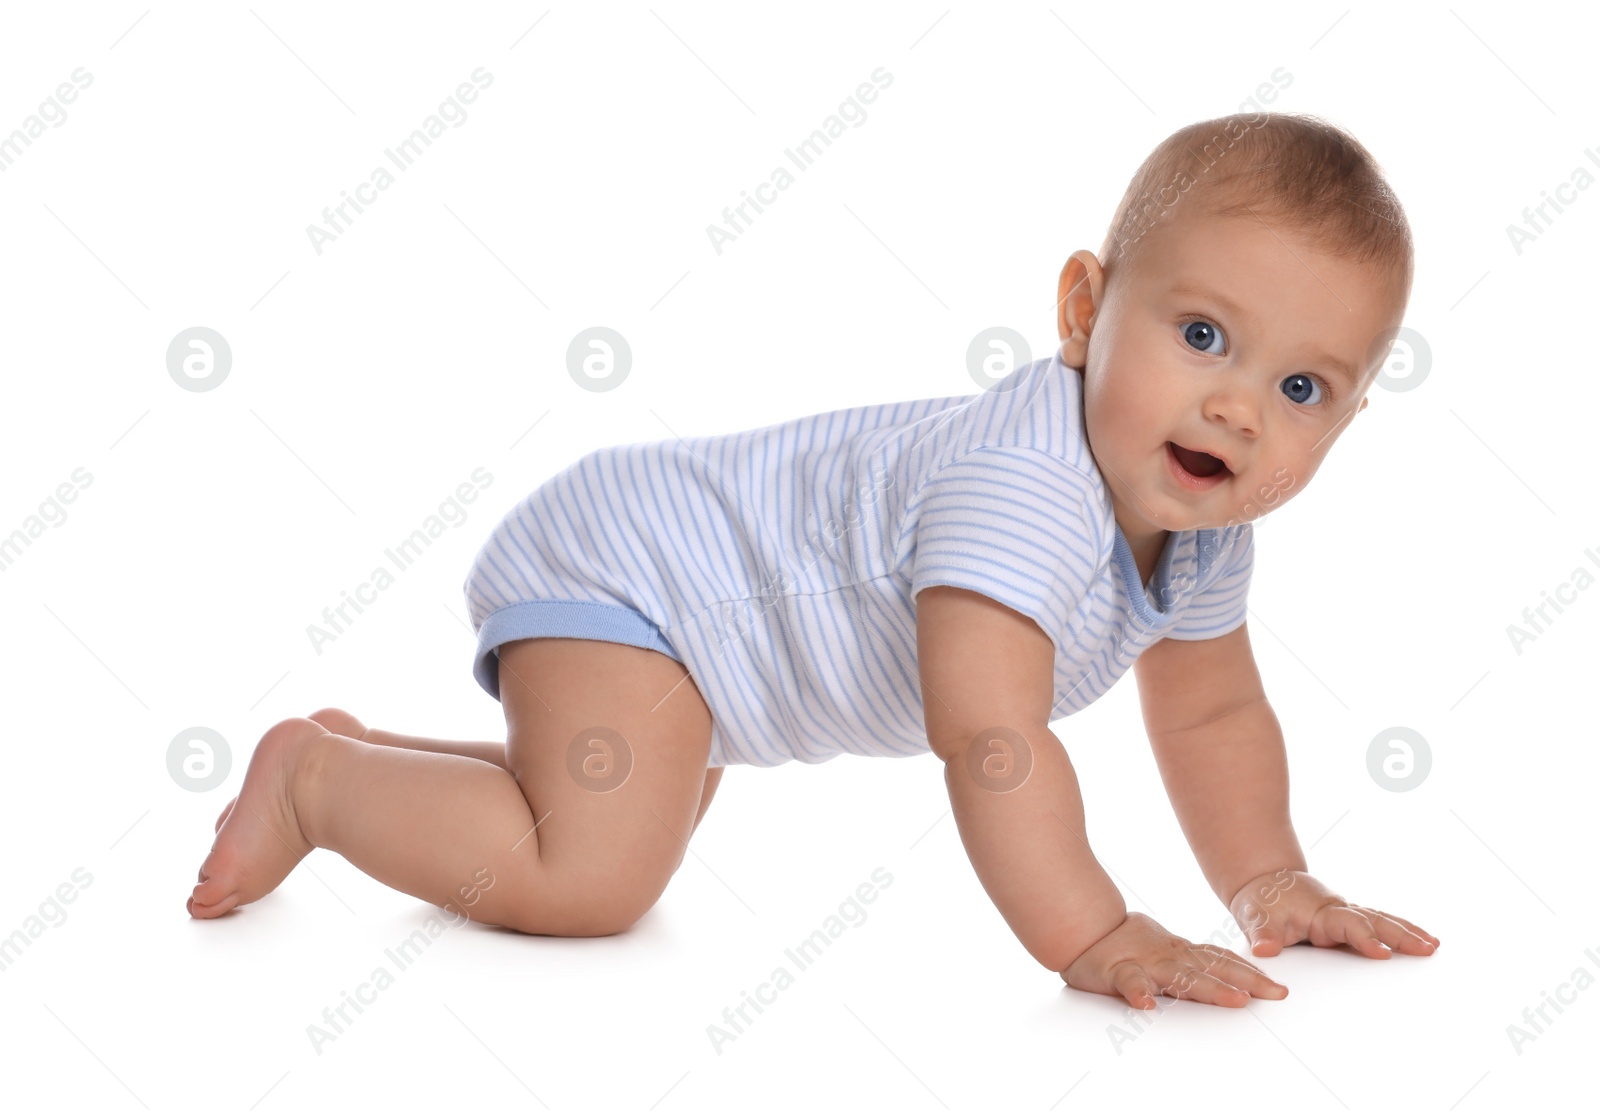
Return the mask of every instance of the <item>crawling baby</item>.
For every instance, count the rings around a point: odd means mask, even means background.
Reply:
[[[1370,957],[1432,953],[1439,941],[1403,918],[1353,903],[1311,876],[1290,819],[1285,744],[1253,659],[1246,620],[1255,519],[1302,493],[1382,369],[1410,296],[1414,254],[1405,214],[1370,154],[1349,134],[1315,117],[1257,112],[1194,123],[1162,141],[1133,176],[1099,253],[1075,251],[1059,274],[1056,349],[978,393],[838,410],[739,433],[617,446],[583,455],[513,507],[482,546],[463,587],[477,638],[472,674],[505,711],[505,742],[438,741],[378,730],[333,707],[276,724],[263,735],[186,906],[195,918],[213,918],[268,894],[313,847],[332,849],[384,884],[482,922],[545,935],[596,936],[628,929],[659,899],[729,764],[765,767],[851,754],[939,757],[960,836],[981,883],[1027,952],[1071,986],[1151,1009],[1160,994],[1237,1007],[1288,991],[1235,952],[1175,935],[1126,904],[1090,848],[1074,767],[1051,725],[1092,703],[1133,667],[1148,737],[1181,827],[1211,887],[1262,956],[1294,943],[1351,947]]]

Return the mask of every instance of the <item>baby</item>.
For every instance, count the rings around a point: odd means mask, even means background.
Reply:
[[[369,728],[339,708],[281,721],[264,733],[187,904],[194,918],[213,918],[270,893],[313,847],[332,849],[384,884],[482,922],[540,934],[587,937],[625,931],[657,901],[728,766],[933,752],[943,763],[954,819],[979,880],[1026,950],[1070,985],[1152,1009],[1158,993],[1233,1007],[1288,991],[1228,948],[1192,943],[1131,911],[1090,849],[1076,774],[1050,723],[1091,703],[1133,666],[1146,730],[1176,814],[1209,884],[1262,956],[1301,941],[1379,956],[1432,953],[1439,940],[1401,918],[1352,903],[1311,876],[1290,820],[1285,744],[1254,662],[1245,622],[1255,519],[1303,491],[1385,362],[1411,293],[1413,248],[1405,215],[1370,154],[1352,136],[1314,117],[1261,113],[1198,122],[1162,141],[1134,175],[1099,254],[1074,252],[1059,275],[1056,351],[975,394],[834,411],[730,435],[640,443],[588,453],[512,508],[479,552],[464,587],[477,637],[473,676],[505,709],[506,742],[433,741]]]

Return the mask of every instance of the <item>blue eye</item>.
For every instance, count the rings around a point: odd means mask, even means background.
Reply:
[[[1223,336],[1219,328],[1208,321],[1196,318],[1183,326],[1183,334],[1186,342],[1197,349],[1209,353],[1219,353],[1211,348],[1212,344],[1221,340]]]
[[[1295,374],[1285,379],[1281,384],[1287,396],[1297,404],[1315,405],[1322,402],[1322,389],[1314,379],[1304,374]]]

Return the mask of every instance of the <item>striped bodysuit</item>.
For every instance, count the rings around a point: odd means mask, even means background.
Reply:
[[[1171,532],[1147,587],[1141,581],[1084,433],[1080,374],[1054,354],[1018,368],[984,393],[836,410],[737,433],[621,445],[588,453],[546,481],[508,512],[476,556],[463,587],[478,640],[472,671],[483,689],[499,699],[497,649],[503,642],[539,636],[594,638],[659,650],[684,664],[714,717],[709,765],[820,762],[842,753],[898,757],[928,751],[916,663],[916,592],[939,583],[978,591],[1034,619],[1055,644],[1056,719],[1101,697],[1145,649],[1163,637],[1195,640],[1221,636],[1243,622],[1254,555],[1251,525]]]

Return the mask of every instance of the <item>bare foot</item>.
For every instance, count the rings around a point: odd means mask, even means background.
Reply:
[[[330,732],[359,740],[364,739],[367,729],[366,725],[349,713],[341,709],[331,707],[318,710],[310,715],[309,720],[317,723]],[[237,796],[229,801],[215,822],[214,831],[220,832],[229,815],[238,801]]]
[[[274,725],[262,738],[251,758],[237,805],[224,822],[208,857],[199,869],[198,882],[186,904],[190,915],[197,918],[213,918],[260,898],[276,888],[313,847],[303,834],[295,813],[291,789],[303,753],[328,730],[312,720],[293,718]]]
[[[341,709],[329,707],[321,709],[311,714],[310,719],[319,724],[332,733],[359,740],[363,739],[368,727],[351,714]]]

